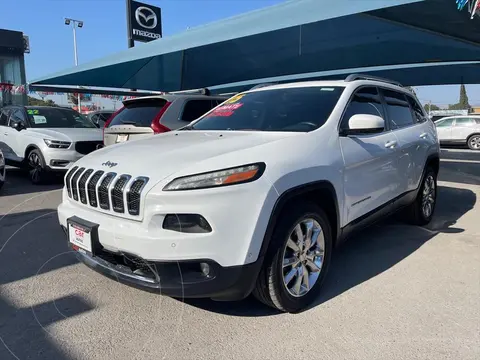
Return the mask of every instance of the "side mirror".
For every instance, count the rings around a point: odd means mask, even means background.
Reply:
[[[351,135],[372,134],[382,132],[385,128],[385,123],[384,119],[378,116],[367,114],[356,114],[351,117],[348,122],[349,128],[342,131],[344,135]]]
[[[20,131],[26,129],[26,128],[25,124],[21,121],[19,121],[14,123],[13,124],[13,128],[18,131]]]

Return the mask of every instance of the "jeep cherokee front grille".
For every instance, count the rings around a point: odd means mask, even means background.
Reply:
[[[65,178],[65,184],[69,198],[88,206],[108,211],[113,211],[119,214],[128,214],[136,216],[140,215],[140,205],[142,192],[149,179],[146,177],[136,177],[132,179],[132,176],[128,174],[117,174],[112,172],[106,173],[100,170],[81,168],[74,166],[67,174]]]

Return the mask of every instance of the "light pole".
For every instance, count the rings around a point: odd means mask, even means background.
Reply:
[[[73,30],[74,51],[74,53],[75,66],[78,66],[77,44],[76,39],[76,28],[82,28],[83,26],[83,21],[73,19],[69,18],[65,18],[65,25],[70,26],[68,25],[72,24]],[[81,96],[79,92],[78,97],[78,110],[80,114],[81,112]]]

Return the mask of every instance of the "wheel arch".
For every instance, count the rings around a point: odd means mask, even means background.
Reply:
[[[480,132],[478,131],[475,132],[471,134],[470,133],[466,140],[467,145],[471,137],[476,136],[480,136]]]
[[[26,161],[29,154],[32,150],[37,150],[41,152],[41,151],[37,145],[33,144],[30,144],[26,147],[24,155],[24,160]]]
[[[432,154],[427,157],[425,166],[423,170],[422,179],[424,178],[425,172],[428,167],[432,167],[435,170],[436,174],[437,175],[438,175],[440,166],[440,155],[438,154]]]
[[[267,229],[265,233],[259,255],[260,258],[266,255],[269,247],[271,238],[277,222],[280,216],[285,209],[287,205],[300,201],[308,201],[313,202],[322,208],[327,215],[331,225],[332,235],[334,246],[340,234],[340,213],[338,203],[338,199],[336,191],[332,183],[326,180],[322,180],[300,185],[287,190],[281,194],[275,203],[268,222]]]

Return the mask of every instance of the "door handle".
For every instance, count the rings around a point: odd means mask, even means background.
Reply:
[[[397,145],[397,141],[393,140],[391,141],[389,141],[385,143],[385,148],[395,148]]]
[[[428,137],[428,133],[421,133],[419,137],[423,139],[426,139]]]

